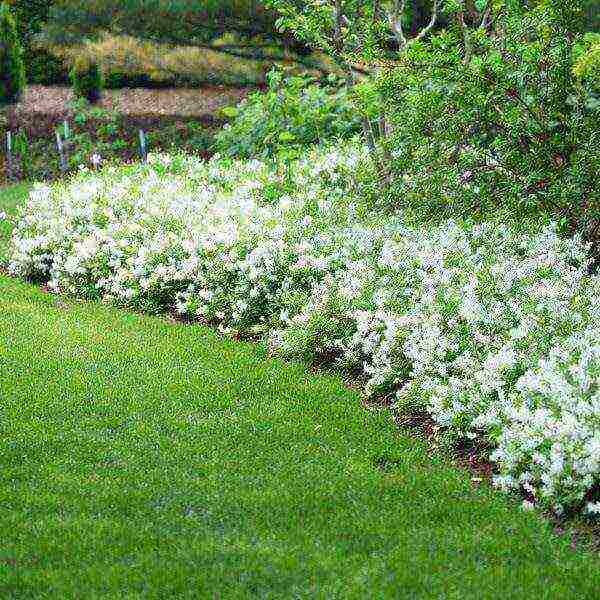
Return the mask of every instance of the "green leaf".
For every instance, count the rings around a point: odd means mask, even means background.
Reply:
[[[221,112],[225,117],[230,118],[234,118],[239,114],[239,110],[237,107],[233,106],[226,106],[221,109]]]
[[[295,136],[290,132],[288,131],[283,131],[279,134],[278,138],[280,142],[291,142],[295,140]]]

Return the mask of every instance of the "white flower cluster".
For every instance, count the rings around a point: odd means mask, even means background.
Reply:
[[[148,164],[81,174],[67,184],[35,187],[14,231],[9,268],[15,275],[48,282],[55,290],[151,311],[175,310],[181,315],[218,325],[221,331],[247,335],[266,334],[274,352],[337,364],[363,377],[368,394],[394,394],[400,403],[425,406],[439,425],[490,444],[500,473],[496,481],[501,488],[525,490],[530,501],[557,511],[582,507],[591,514],[600,512],[600,278],[588,275],[587,249],[577,240],[562,239],[552,226],[529,234],[516,233],[499,224],[448,223],[416,229],[405,226],[400,218],[370,214],[353,190],[353,172],[365,153],[359,146],[317,151],[296,163],[273,167],[256,161],[236,162],[217,157],[207,163],[187,156],[150,155]]]

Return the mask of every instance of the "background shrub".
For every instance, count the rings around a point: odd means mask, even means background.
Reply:
[[[99,65],[95,62],[90,62],[81,56],[74,64],[71,70],[70,75],[74,93],[76,97],[87,99],[92,104],[96,103],[100,100],[103,87],[103,76]]]
[[[82,44],[52,46],[52,50],[66,65],[71,65],[80,57],[96,61],[102,66],[106,88],[133,87],[195,87],[208,84],[238,86],[266,84],[266,74],[283,60],[290,64],[290,73],[306,73],[317,77],[331,70],[332,65],[321,55],[303,59],[307,64],[296,63],[294,49],[288,50],[274,44],[270,45],[258,38],[252,42],[261,47],[261,57],[244,56],[232,55],[219,49],[240,46],[244,41],[232,33],[228,33],[213,41],[210,48],[185,44],[173,45],[154,40],[142,39],[123,34],[115,35],[104,32],[95,39],[87,40]]]
[[[294,65],[297,70],[322,71],[323,66],[318,58],[311,55],[311,49],[287,35],[281,35],[275,25],[276,14],[266,9],[262,0],[196,0],[192,2],[123,2],[119,0],[92,2],[85,0],[61,0],[50,7],[49,15],[36,39],[67,65],[72,65],[74,59],[82,55],[90,56],[101,65],[111,87],[126,85],[174,86],[212,84],[237,85],[264,84],[266,74],[274,64]]]
[[[233,120],[216,135],[215,149],[219,152],[240,157],[271,157],[282,152],[293,152],[313,144],[337,138],[350,138],[360,130],[360,118],[355,112],[344,87],[325,87],[304,76],[285,77],[281,71],[275,70],[268,75],[268,91],[253,93],[236,108],[232,110]]]
[[[0,6],[0,104],[9,104],[16,103],[19,99],[22,93],[26,83],[24,62],[23,61],[21,45],[17,33],[16,22],[8,5],[3,2]]]
[[[61,59],[53,54],[46,48],[38,42],[37,37],[43,27],[47,23],[54,0],[11,0],[10,3],[17,18],[17,28],[23,49],[23,55],[26,71],[27,81],[31,83],[48,85],[55,84],[63,84],[68,82],[68,68]]]
[[[467,62],[462,49],[462,36],[459,30],[439,33],[427,44],[413,44],[403,64],[387,70],[379,80],[378,94],[392,124],[386,147],[392,184],[391,200],[422,217],[441,218],[459,215],[480,218],[493,217],[521,221],[527,216],[552,216],[568,233],[581,232],[590,241],[600,241],[600,187],[598,179],[600,152],[597,141],[600,134],[600,106],[590,85],[579,81],[576,72],[577,48],[581,48],[584,39],[577,12],[557,1],[527,12],[515,11],[503,20],[504,35],[473,34],[473,54]]]

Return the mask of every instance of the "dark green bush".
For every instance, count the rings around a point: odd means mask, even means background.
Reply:
[[[67,65],[59,58],[55,56],[48,51],[43,49],[34,49],[25,54],[26,69],[28,76],[28,81],[33,84],[48,85],[69,84],[69,73]]]
[[[15,19],[8,5],[3,2],[0,6],[0,104],[10,104],[18,102],[26,85],[25,70],[22,54],[22,48],[18,37]]]
[[[323,87],[306,77],[300,76],[285,78],[280,71],[272,71],[268,76],[268,91],[253,93],[228,115],[234,118],[216,136],[215,149],[219,152],[240,157],[270,157],[283,151],[297,151],[309,145],[336,138],[348,138],[360,131],[360,119],[353,108],[345,87]]]
[[[548,215],[563,225],[565,231],[582,233],[589,241],[600,241],[600,105],[591,86],[576,75],[577,50],[584,40],[580,14],[559,0],[551,0],[525,13],[517,10],[503,18],[503,35],[487,35],[484,31],[473,32],[473,54],[466,65],[460,30],[440,33],[427,44],[416,44],[412,46],[403,65],[389,70],[379,81],[379,94],[385,101],[393,132],[386,141],[393,201],[407,210],[433,218],[460,216],[498,217],[520,221],[529,216]]]
[[[46,49],[37,43],[36,37],[48,20],[51,6],[54,4],[54,0],[13,0],[12,4],[17,20],[17,27],[23,50],[23,54],[27,79],[30,83],[50,85],[59,83],[63,84],[68,82],[68,69],[61,59],[53,55]]]
[[[82,57],[76,60],[70,72],[70,77],[74,93],[77,98],[85,98],[92,104],[96,103],[100,100],[104,83],[101,69],[98,64],[94,62],[90,63]]]

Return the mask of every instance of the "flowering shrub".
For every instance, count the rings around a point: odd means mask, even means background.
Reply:
[[[17,223],[11,246],[9,268],[14,275],[45,281],[55,290],[155,312],[168,310],[218,326],[222,332],[248,336],[265,335],[273,352],[340,366],[361,376],[368,394],[392,394],[402,405],[425,407],[439,424],[461,436],[483,440],[491,449],[500,473],[495,482],[503,488],[526,490],[529,500],[560,513],[574,508],[600,513],[600,343],[600,278],[588,275],[588,249],[579,240],[560,237],[552,223],[524,234],[494,223],[448,222],[416,230],[400,219],[371,212],[358,195],[353,175],[368,153],[360,147],[351,145],[342,149],[317,149],[297,163],[271,164],[215,158],[208,162],[185,156],[150,155],[148,164],[83,172],[67,183],[35,187]]]

